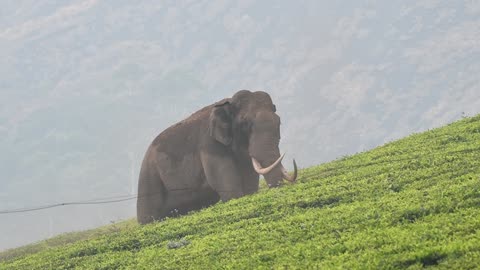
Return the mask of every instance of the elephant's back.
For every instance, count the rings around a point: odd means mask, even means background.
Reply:
[[[148,149],[143,166],[147,172],[154,171],[162,181],[167,190],[172,190],[190,188],[197,188],[201,181],[192,181],[192,179],[200,179],[203,172],[200,159],[199,148],[203,137],[208,134],[207,127],[209,114],[211,107],[209,106],[193,114],[184,120],[166,129],[157,136]]]
[[[184,156],[197,150],[199,144],[203,136],[207,134],[208,130],[208,118],[213,105],[205,107],[191,115],[185,119],[171,126],[160,133],[153,141],[150,148],[155,148],[157,152],[165,152],[175,156]]]

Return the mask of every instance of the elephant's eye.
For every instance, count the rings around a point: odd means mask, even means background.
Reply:
[[[273,104],[272,106],[273,112],[276,112],[276,106]]]

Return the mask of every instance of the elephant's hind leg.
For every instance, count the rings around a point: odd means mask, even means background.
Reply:
[[[166,211],[165,206],[166,197],[167,193],[164,185],[157,173],[152,174],[146,173],[142,171],[140,175],[139,182],[137,204],[137,219],[140,224],[144,224],[159,220],[163,218],[167,215]]]

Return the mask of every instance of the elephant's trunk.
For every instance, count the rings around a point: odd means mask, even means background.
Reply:
[[[297,177],[297,166],[295,160],[293,160],[294,167],[294,171],[293,176],[289,175],[288,173],[281,163],[282,160],[285,154],[285,153],[279,157],[276,161],[269,166],[265,168],[263,168],[257,160],[253,157],[251,158],[252,160],[253,167],[257,173],[263,175],[267,174],[279,165],[282,173],[282,177],[286,180],[290,181],[291,182],[295,182]]]

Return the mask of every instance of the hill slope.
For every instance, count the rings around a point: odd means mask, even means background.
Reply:
[[[224,268],[228,269],[277,268],[373,268],[381,269],[430,266],[456,269],[480,267],[480,115],[454,123],[442,128],[411,136],[369,151],[301,171],[299,184],[271,190],[263,190],[257,194],[217,205],[196,213],[145,226],[136,226],[90,239],[43,251],[0,264],[0,268],[13,269],[66,269],[70,268],[123,269],[149,269]]]
[[[430,0],[396,1],[324,1],[314,0],[290,1],[267,0],[257,1],[62,0],[0,0],[0,209],[22,208],[58,202],[85,200],[91,193],[100,198],[134,193],[136,180],[146,149],[158,133],[203,107],[230,96],[240,89],[265,90],[272,96],[282,120],[282,149],[296,157],[306,167],[325,162],[345,153],[354,153],[415,132],[449,123],[463,114],[471,116],[480,112],[480,0],[434,1]],[[7,221],[0,220],[0,232],[10,237],[0,237],[0,250],[18,246],[63,232],[96,227],[135,215],[135,201],[128,201],[121,204],[72,208],[54,208],[45,213],[9,216]]]

